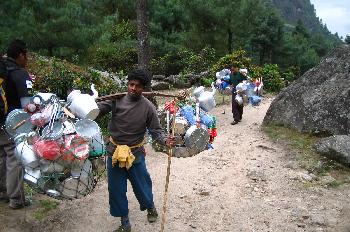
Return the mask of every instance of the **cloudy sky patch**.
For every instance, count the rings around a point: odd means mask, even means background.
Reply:
[[[350,0],[310,0],[316,10],[316,15],[321,18],[323,23],[327,25],[327,27],[333,34],[337,32],[339,36],[345,37],[348,33],[350,35]]]

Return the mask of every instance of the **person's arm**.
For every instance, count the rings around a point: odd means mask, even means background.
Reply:
[[[166,136],[163,129],[161,127],[160,122],[155,108],[152,104],[151,109],[147,116],[147,128],[153,140],[157,142],[158,144],[162,145],[166,145]]]
[[[23,108],[28,104],[30,103],[31,96],[30,91],[32,90],[33,84],[29,76],[28,72],[24,69],[17,69],[13,71],[12,71],[10,75],[14,84],[16,93],[19,98],[21,103],[21,107]]]
[[[100,102],[97,104],[100,111],[99,116],[97,117],[101,117],[106,114],[110,112],[112,109],[113,104],[115,104],[115,101],[109,100],[108,101],[104,101]]]

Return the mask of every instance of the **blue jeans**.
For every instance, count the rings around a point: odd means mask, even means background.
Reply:
[[[129,211],[128,209],[127,188],[127,178],[130,181],[135,195],[140,205],[140,209],[143,210],[149,209],[154,207],[152,188],[152,181],[146,167],[145,158],[144,153],[140,157],[140,161],[135,164],[128,170],[125,168],[120,168],[117,163],[113,168],[111,157],[108,157],[107,163],[108,173],[108,186],[109,194],[110,214],[115,217],[120,217],[127,216]]]

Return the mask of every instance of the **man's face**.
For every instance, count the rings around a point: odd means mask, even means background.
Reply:
[[[28,59],[27,58],[27,54],[26,52],[24,53],[20,53],[16,60],[16,61],[20,66],[25,67],[27,66]]]
[[[239,69],[238,67],[232,67],[232,72],[236,73],[240,70]]]
[[[141,95],[144,89],[144,87],[140,80],[130,80],[128,83],[128,93],[132,96],[133,96],[137,97]]]

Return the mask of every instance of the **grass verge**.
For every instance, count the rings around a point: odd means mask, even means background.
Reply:
[[[315,151],[313,147],[315,143],[319,140],[319,138],[310,134],[303,134],[296,131],[296,130],[280,126],[272,125],[263,126],[263,131],[274,141],[284,145],[292,151],[292,153],[296,155],[296,158],[300,167],[307,170],[308,172],[316,175],[322,179],[322,176],[327,176],[329,175],[334,178],[334,181],[330,181],[326,186],[335,188],[340,186],[345,183],[350,183],[350,168],[347,167],[337,162],[326,157],[320,155]]]
[[[56,209],[59,204],[60,203],[54,200],[46,199],[42,199],[44,200],[39,200],[39,204],[38,209],[37,208],[33,214],[33,217],[38,220],[41,220],[45,218],[50,211]]]

